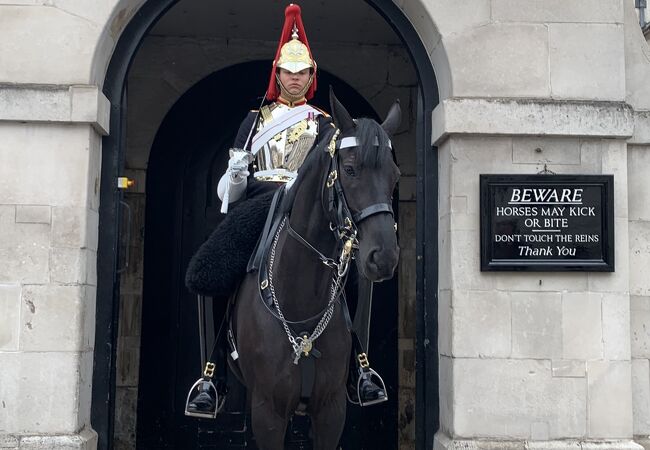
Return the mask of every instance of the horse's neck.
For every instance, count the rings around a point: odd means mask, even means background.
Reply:
[[[303,319],[312,315],[319,311],[326,305],[330,295],[330,287],[333,270],[323,264],[316,253],[285,232],[285,238],[282,244],[281,252],[278,258],[277,291],[281,292],[281,302],[289,319]],[[329,222],[322,209],[320,195],[322,188],[319,184],[319,177],[311,177],[313,180],[306,180],[300,185],[293,206],[290,219],[291,226],[297,232],[310,244],[327,257],[332,257],[337,245],[329,228]]]

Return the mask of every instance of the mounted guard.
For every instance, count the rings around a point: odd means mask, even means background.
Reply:
[[[249,113],[241,124],[234,143],[226,171],[219,181],[217,193],[222,201],[222,212],[228,215],[191,259],[186,276],[186,284],[189,290],[199,295],[199,319],[202,326],[202,362],[205,368],[204,374],[191,389],[188,397],[186,414],[201,417],[215,417],[218,409],[223,403],[223,397],[218,401],[219,391],[212,382],[214,367],[204,342],[205,320],[200,296],[230,297],[235,292],[245,273],[260,270],[260,260],[272,237],[264,236],[257,242],[258,236],[270,227],[271,215],[281,201],[275,193],[280,189],[283,193],[290,190],[310,150],[320,144],[323,139],[331,139],[335,127],[327,113],[307,103],[313,96],[317,86],[317,66],[310,49],[298,5],[292,4],[285,9],[285,21],[271,72],[265,99],[270,102]],[[350,401],[363,406],[387,401],[386,389],[380,376],[369,367],[367,355],[372,282],[359,275],[359,303],[352,327],[356,332],[354,365],[350,372],[348,395]],[[232,359],[238,355],[233,347]]]

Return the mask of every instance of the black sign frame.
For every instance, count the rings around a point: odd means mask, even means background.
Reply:
[[[495,174],[480,174],[480,211],[481,271],[562,271],[615,272],[614,204],[614,175],[545,175]],[[586,259],[564,259],[560,257],[552,259],[519,259],[515,258],[501,259],[494,258],[492,212],[495,207],[495,195],[492,195],[495,187],[524,186],[539,186],[543,187],[568,186],[582,187],[587,186],[601,186],[600,204],[601,210],[600,232],[602,253],[600,258]]]

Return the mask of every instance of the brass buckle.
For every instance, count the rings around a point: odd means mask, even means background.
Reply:
[[[331,158],[334,158],[336,151],[336,140],[341,132],[339,131],[341,130],[337,129],[334,134],[328,146],[328,150]]]
[[[366,353],[360,353],[358,356],[358,361],[361,368],[367,368],[369,367],[369,363],[368,358]]]
[[[207,362],[203,373],[205,377],[212,378],[214,374],[215,367],[216,367],[214,363],[210,362]]]
[[[328,175],[327,183],[326,184],[327,188],[329,188],[333,187],[334,183],[338,176],[337,172],[338,171],[334,170]]]

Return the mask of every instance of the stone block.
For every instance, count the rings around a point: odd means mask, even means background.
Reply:
[[[13,43],[0,48],[0,61],[12,61],[12,64],[3,64],[0,68],[0,82],[44,84],[88,84],[93,60],[94,45],[101,31],[100,27],[82,18],[51,7],[38,7],[3,5],[0,21],[4,41]],[[56,61],[56,64],[43,64],[43,61]],[[25,27],[24,23],[29,23],[30,27]]]
[[[16,223],[16,208],[12,205],[0,205],[0,228],[2,232],[0,236],[0,283],[47,283],[49,279],[49,263],[50,225],[37,223]],[[0,173],[2,169],[0,164]]]
[[[17,351],[19,347],[20,319],[20,309],[21,285],[0,284],[0,351]]]
[[[630,308],[633,313],[637,311],[650,311],[650,297],[646,296],[636,296],[632,295],[630,298]]]
[[[97,448],[97,435],[93,430],[87,429],[83,429],[79,434],[61,435],[49,435],[21,436],[19,450],[93,450]]]
[[[118,387],[116,390],[115,428],[114,437],[116,441],[120,441],[124,444],[131,444],[131,447],[135,448],[136,434],[137,400],[138,392],[137,388],[130,388]]]
[[[453,288],[457,290],[493,290],[498,274],[487,272],[480,272],[480,258],[478,242],[479,242],[479,230],[467,231],[460,230],[458,231],[451,231],[449,234],[451,249],[451,255],[450,266]]]
[[[548,33],[545,25],[516,23],[518,24],[493,23],[468,30],[460,35],[449,36],[444,39],[452,72],[454,96],[471,97],[548,97],[550,93],[549,72],[549,52]],[[517,42],[516,47],[511,44]]]
[[[562,297],[562,331],[563,357],[567,359],[599,359],[603,357],[601,306],[601,295],[592,293],[573,293],[563,292]]]
[[[438,303],[438,351],[440,355],[452,356],[452,337],[453,309],[451,305],[451,301],[452,291],[446,289],[444,290],[439,290]]]
[[[623,2],[625,24],[625,37],[626,79],[627,101],[631,105],[638,111],[643,110],[648,111],[650,108],[650,87],[647,82],[648,72],[648,61],[650,61],[650,49],[642,32],[640,27],[635,26],[640,22],[636,11],[634,2]]]
[[[118,344],[116,370],[116,385],[123,387],[127,386],[132,387],[137,387],[138,383],[139,375],[140,349],[140,336],[134,337],[118,337]]]
[[[630,304],[629,295],[624,294],[604,293],[602,300],[603,342],[604,356],[605,360],[629,360],[631,356],[630,351]]]
[[[51,207],[46,205],[16,205],[16,223],[26,223],[49,224],[51,223]]]
[[[401,175],[399,183],[399,198],[400,202],[412,202],[416,201],[417,189],[417,181],[415,176]]]
[[[623,23],[623,10],[621,2],[612,2],[608,0],[573,0],[569,2],[562,0],[527,0],[523,1],[511,0],[492,0],[492,19],[499,22],[524,22],[547,23],[567,22],[576,23],[586,22],[601,23]]]
[[[549,101],[509,98],[457,98],[443,100],[432,112],[432,141],[439,146],[451,135],[528,135],[574,137],[632,137],[634,130],[634,113],[630,106],[621,102],[597,103],[578,101]],[[503,160],[497,160],[493,162],[503,167]],[[569,164],[568,168],[576,167]]]
[[[71,104],[70,119],[74,122],[91,123],[99,134],[105,136],[109,134],[110,103],[103,93],[95,86],[90,86],[70,86],[70,92]]]
[[[19,443],[19,439],[15,436],[7,435],[0,435],[0,448],[5,449],[18,450]]]
[[[579,360],[551,360],[552,368],[552,377],[561,377],[582,378],[586,377],[586,365],[585,361]]]
[[[485,25],[491,22],[491,10],[490,1],[486,0],[478,0],[470,3],[451,0],[439,0],[432,4],[422,3],[431,7],[430,12],[436,19],[436,23],[438,30],[443,36],[448,37],[478,27]]]
[[[399,448],[412,448],[415,450],[415,441],[416,437],[415,424],[415,389],[400,389],[399,396],[398,427],[398,436]]]
[[[614,198],[619,199],[626,199],[628,198],[627,147],[625,143],[619,140],[604,139],[602,142],[602,164],[601,169],[603,174],[614,175]],[[628,218],[628,201],[618,201],[614,212],[616,218]]]
[[[631,438],[633,433],[631,374],[631,365],[629,361],[587,361],[588,405],[588,437],[593,438]]]
[[[608,439],[606,440],[589,440],[581,442],[581,449],[584,450],[643,450],[640,446],[631,440],[614,440]]]
[[[97,252],[90,250],[85,250],[86,256],[86,284],[93,286],[97,286]]]
[[[418,81],[417,76],[412,68],[412,63],[409,55],[404,47],[398,46],[388,48],[388,83],[392,85],[407,86],[418,86]]]
[[[650,435],[650,361],[647,359],[632,359],[632,391],[633,413],[633,430],[635,436],[642,435]]]
[[[4,432],[11,434],[27,434],[36,430],[41,434],[74,433],[84,425],[78,421],[79,403],[79,375],[80,359],[78,353],[64,352],[12,352],[0,354],[0,396],[4,407],[0,409],[0,421]],[[45,448],[58,448],[50,446]]]
[[[4,203],[34,205],[85,205],[88,193],[83,187],[87,186],[90,134],[94,133],[88,125],[64,125],[6,122],[0,122],[0,160],[13,163],[0,165],[0,196]]]
[[[494,285],[497,290],[531,292],[565,291],[570,292],[579,292],[587,290],[587,275],[576,273],[523,273],[508,273],[504,272],[496,275]]]
[[[630,324],[631,330],[631,353],[633,358],[650,358],[650,311],[633,311],[631,314],[631,320]]]
[[[505,165],[512,162],[512,138],[487,138],[465,137],[456,137],[451,140],[451,188],[450,193],[451,197],[463,196],[467,198],[467,213],[480,214],[480,201],[479,174],[502,173]]]
[[[512,304],[512,358],[559,358],[562,354],[562,301],[560,293],[535,293],[511,292],[510,296]]]
[[[511,309],[510,298],[506,293],[493,291],[464,291],[454,290],[452,296],[452,352],[455,357],[508,357],[511,353]]]
[[[635,221],[628,222],[629,236],[629,263],[632,268],[643,268],[650,267],[650,221]],[[650,278],[644,270],[631,270],[629,273],[630,293],[636,296],[650,296]]]
[[[567,24],[553,23],[548,25],[550,56],[550,77],[551,95],[555,98],[620,101],[625,101],[625,68],[624,31],[622,25],[610,24]]]
[[[83,320],[82,318],[83,331],[81,349],[85,351],[92,351],[94,347],[95,341],[96,308],[96,286],[85,286],[84,290],[83,311]]]
[[[80,286],[30,285],[25,285],[23,289],[22,296],[20,349],[24,351],[76,351],[82,349],[85,288]]]
[[[522,164],[534,164],[538,166],[546,164],[579,165],[581,161],[581,148],[579,139],[561,138],[517,137],[513,139],[513,152],[512,159],[513,163]]]
[[[630,253],[628,227],[629,224],[627,218],[615,218],[614,222],[615,248],[615,272],[592,272],[588,273],[588,290],[595,292],[628,292],[630,284],[630,273],[629,269],[630,259],[629,257]]]
[[[400,389],[405,388],[415,389],[416,387],[415,347],[415,339],[411,338],[399,338],[398,341],[399,365],[399,383]]]
[[[454,427],[454,413],[456,401],[456,395],[454,391],[454,365],[456,360],[450,357],[445,356],[441,356],[439,360],[439,385],[440,425],[440,429],[445,431],[451,434],[455,434]]]
[[[650,208],[646,208],[650,203],[650,178],[648,178],[646,168],[650,166],[650,147],[646,146],[632,146],[628,145],[627,158],[628,188],[629,192],[634,194],[628,196],[628,216],[630,220],[637,220],[650,221]]]
[[[455,359],[453,368],[454,386],[454,436],[503,439],[531,439],[532,427],[548,427],[548,439],[583,437],[585,433],[587,392],[584,379],[576,378],[552,378],[550,361],[541,360]]]
[[[52,210],[52,247],[77,248],[87,248],[93,250],[97,250],[98,226],[98,215],[96,212],[83,207],[54,207]]]
[[[88,253],[85,249],[67,248],[52,248],[50,252],[50,276],[52,282],[62,284],[85,284],[88,278],[87,272],[88,268]]]

